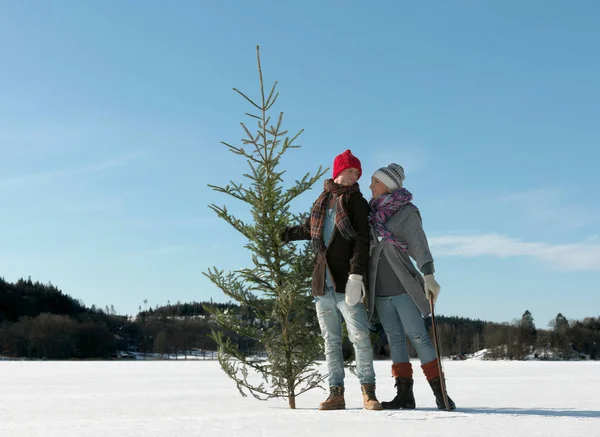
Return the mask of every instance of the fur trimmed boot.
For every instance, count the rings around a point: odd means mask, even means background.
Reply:
[[[361,385],[362,394],[363,394],[364,409],[371,410],[382,410],[383,408],[377,399],[375,393],[375,384],[365,384]]]
[[[329,397],[323,402],[319,406],[318,410],[338,410],[345,409],[344,386],[330,386],[330,392]]]
[[[406,363],[397,363],[392,365],[392,376],[395,377],[395,387],[397,390],[397,395],[389,402],[382,402],[381,404],[384,409],[415,409],[416,405],[413,390],[412,366],[410,362]]]

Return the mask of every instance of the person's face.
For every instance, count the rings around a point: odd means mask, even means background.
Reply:
[[[372,198],[377,198],[381,196],[381,195],[388,194],[390,191],[386,185],[377,178],[376,177],[372,177],[371,179],[371,183],[369,187],[372,193]]]
[[[349,168],[339,173],[339,174],[334,181],[337,184],[345,186],[350,186],[357,182],[359,178],[360,173],[358,169],[354,168]]]

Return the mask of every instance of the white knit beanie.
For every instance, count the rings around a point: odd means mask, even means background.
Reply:
[[[393,163],[385,167],[383,167],[377,170],[372,176],[376,178],[382,182],[392,191],[396,190],[402,187],[402,182],[405,178],[404,171],[402,167],[397,164]]]

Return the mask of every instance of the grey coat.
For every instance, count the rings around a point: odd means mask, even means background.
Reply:
[[[415,259],[419,271],[427,263],[433,262],[427,239],[423,229],[421,217],[417,208],[412,205],[406,205],[399,208],[395,215],[384,226],[400,241],[408,243],[408,251],[404,252],[383,239],[379,240],[374,229],[370,229],[370,250],[368,300],[367,307],[370,320],[374,313],[376,285],[376,277],[379,259],[385,256],[399,280],[423,316],[428,316],[430,312],[429,303],[425,295],[423,277],[410,259]]]

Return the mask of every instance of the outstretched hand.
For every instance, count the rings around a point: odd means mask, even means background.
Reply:
[[[286,244],[290,241],[288,237],[288,227],[286,227],[281,231],[279,233],[279,239],[282,243]]]

